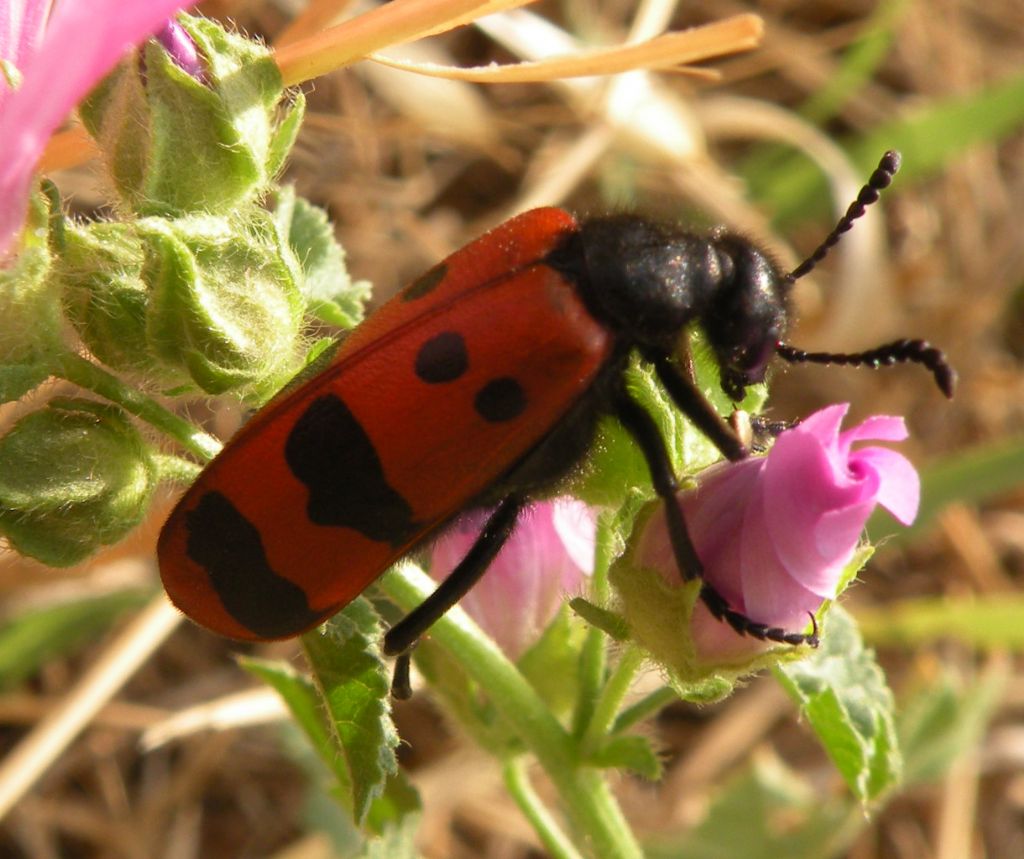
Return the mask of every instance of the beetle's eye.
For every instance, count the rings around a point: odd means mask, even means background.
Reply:
[[[764,332],[758,332],[756,341],[746,344],[739,355],[739,359],[736,364],[736,368],[749,380],[747,384],[752,384],[763,380],[766,369],[774,353],[775,337],[764,337]]]

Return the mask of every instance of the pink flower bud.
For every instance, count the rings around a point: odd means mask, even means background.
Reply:
[[[522,514],[514,532],[481,579],[460,604],[512,659],[517,659],[541,635],[567,597],[581,593],[585,578],[593,572],[596,518],[592,510],[581,502],[569,497],[535,503]],[[480,534],[491,511],[476,511],[460,517],[450,529],[439,538],[432,548],[430,570],[434,579],[443,580],[465,556]]]
[[[206,80],[206,67],[194,41],[187,31],[173,18],[167,21],[153,36],[168,53],[177,66],[194,78],[200,81]]]
[[[900,441],[908,436],[902,417],[874,416],[852,429],[839,432],[848,404],[829,406],[780,434],[767,456],[715,466],[698,477],[698,488],[684,493],[679,498],[697,552],[705,568],[705,578],[733,608],[754,621],[799,632],[825,600],[833,599],[846,583],[845,572],[855,555],[865,523],[878,503],[904,524],[910,524],[918,513],[920,478],[909,461],[899,453],[877,446],[853,448],[854,443],[871,440]],[[730,658],[764,649],[712,617],[701,602],[695,607],[690,626],[698,655]],[[668,539],[664,515],[659,511],[650,517],[637,545],[634,560],[637,566],[657,569],[672,587],[681,582]]]

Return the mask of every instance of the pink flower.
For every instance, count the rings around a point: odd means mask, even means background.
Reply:
[[[879,503],[905,525],[916,517],[920,490],[919,477],[907,458],[887,448],[871,446],[854,449],[854,444],[870,440],[901,441],[908,436],[902,417],[873,416],[851,430],[839,432],[847,404],[829,406],[779,435],[768,456],[717,466],[700,475],[698,488],[679,497],[706,578],[733,608],[756,622],[800,632],[823,601],[835,598],[859,543],[865,522]],[[725,624],[715,620],[701,603],[694,610],[692,629],[698,652],[705,654],[749,650],[749,640],[741,639]],[[641,538],[636,555],[639,565],[657,568],[670,583],[679,581],[662,514],[653,516]]]
[[[8,78],[0,74],[0,260],[6,255],[23,223],[35,166],[49,138],[75,106],[132,46],[144,40],[180,8],[190,4],[182,0],[89,0],[66,0],[57,4],[51,16],[49,0],[11,0],[0,4],[0,59],[15,79],[21,78],[15,87],[8,84]]]
[[[594,512],[582,502],[568,497],[535,503],[522,514],[515,530],[481,580],[459,603],[512,659],[516,659],[536,640],[554,617],[567,596],[577,595],[593,569],[596,521]],[[434,579],[443,580],[465,556],[481,532],[490,511],[477,511],[461,517],[433,546],[430,569]]]

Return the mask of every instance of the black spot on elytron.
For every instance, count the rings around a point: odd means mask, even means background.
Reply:
[[[452,382],[462,376],[468,368],[468,356],[464,339],[458,332],[448,331],[437,335],[428,340],[420,347],[415,360],[415,373],[422,381],[433,384]]]
[[[316,525],[352,528],[372,540],[400,546],[415,534],[419,527],[412,517],[412,511],[405,499],[388,484],[380,459],[368,435],[344,402],[337,395],[325,395],[314,400],[298,420],[288,436],[285,446],[285,459],[293,474],[310,491],[306,515]]]
[[[508,421],[518,417],[526,408],[526,396],[522,387],[516,379],[509,377],[500,377],[490,381],[475,395],[474,406],[478,414],[488,422],[497,423]]]
[[[269,565],[258,529],[244,517],[229,499],[220,492],[212,491],[204,494],[194,509],[186,513],[187,542],[186,549],[188,557],[205,570],[214,589],[228,614],[257,636],[268,638],[282,637],[298,633],[314,624],[320,615],[312,610],[302,589],[273,570]]]
[[[411,301],[416,300],[432,292],[445,278],[448,272],[448,266],[442,262],[433,267],[404,289],[401,294],[404,301]]]

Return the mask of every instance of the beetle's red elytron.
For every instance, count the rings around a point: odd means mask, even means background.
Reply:
[[[857,354],[805,353],[784,343],[790,285],[813,267],[891,181],[899,156],[888,152],[854,203],[816,252],[790,274],[781,273],[751,242],[726,232],[704,237],[627,215],[578,222],[565,211],[546,207],[515,217],[457,252],[412,283],[349,336],[323,372],[278,396],[243,428],[184,495],[163,529],[159,543],[160,570],[170,599],[196,622],[231,638],[255,640],[293,636],[321,622],[350,602],[393,563],[437,532],[457,513],[479,505],[496,508],[467,557],[432,597],[387,634],[385,651],[401,654],[482,575],[509,535],[531,495],[559,481],[588,453],[599,416],[612,413],[635,439],[648,464],[656,493],[664,500],[674,552],[683,578],[701,577],[702,571],[674,496],[678,487],[665,444],[652,417],[628,394],[623,371],[634,351],[650,364],[678,408],[732,461],[747,456],[746,448],[673,361],[680,336],[690,324],[700,323],[719,360],[724,390],[738,401],[747,385],[760,382],[774,354],[788,361],[880,365],[911,361],[929,368],[944,394],[951,397],[956,377],[941,352],[923,341],[903,340]],[[768,627],[731,609],[707,583],[701,594],[714,614],[744,634],[793,645],[815,640],[815,636]]]

